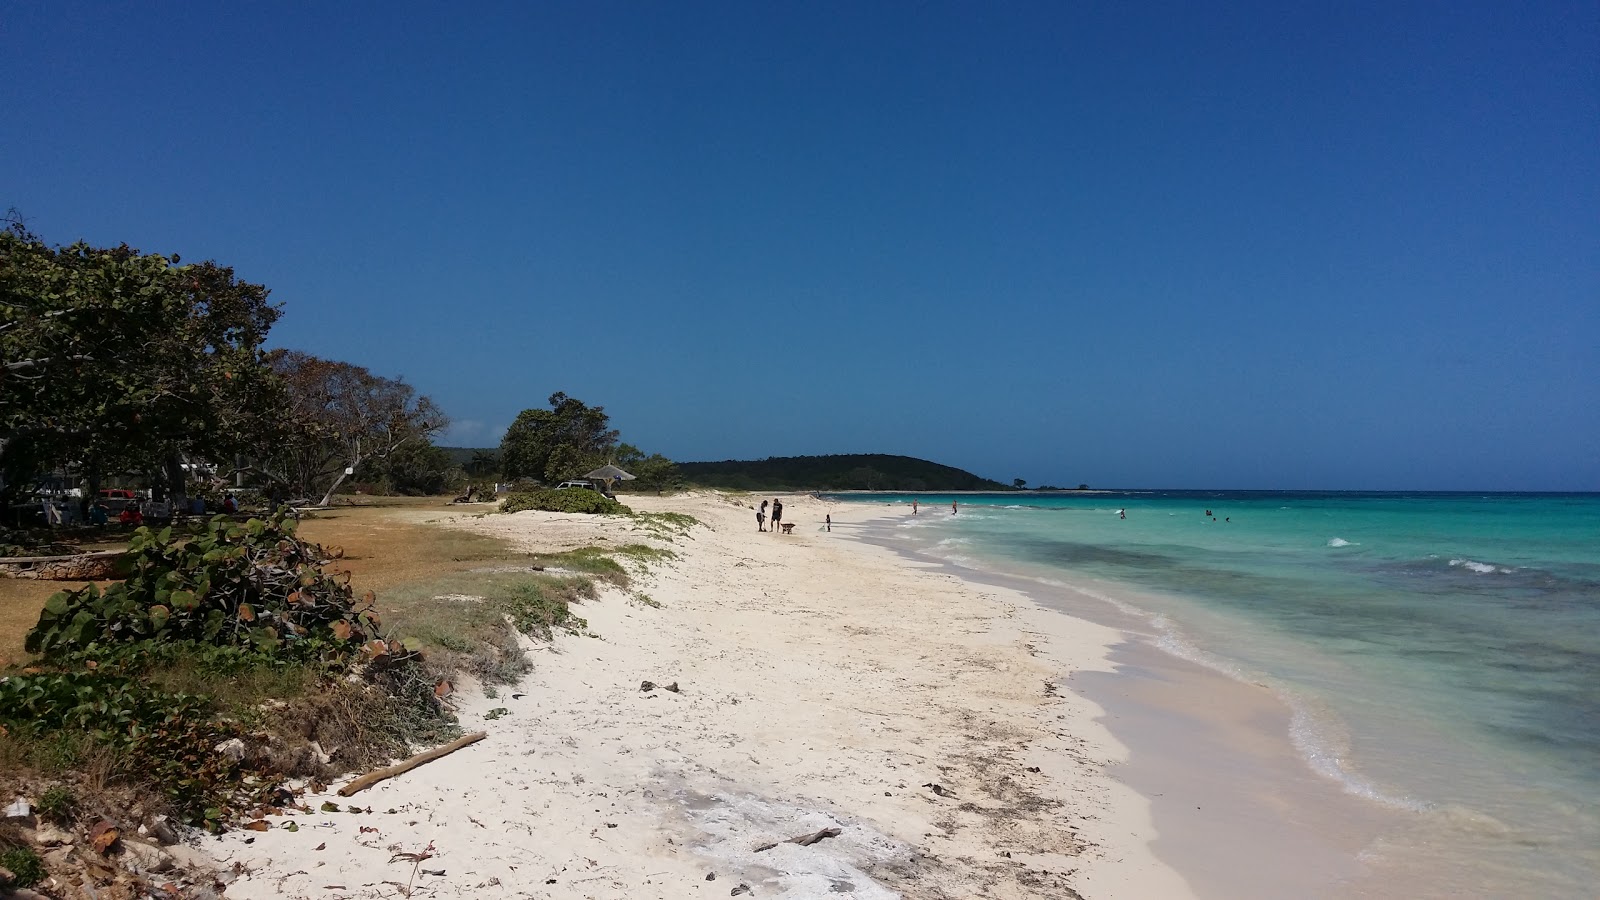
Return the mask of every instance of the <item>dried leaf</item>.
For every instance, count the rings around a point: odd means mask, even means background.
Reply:
[[[107,854],[120,838],[120,830],[110,822],[105,820],[100,820],[91,830],[89,834],[91,843],[95,850],[103,855]]]
[[[346,620],[341,619],[332,623],[331,628],[336,639],[341,640],[348,640],[352,635],[352,625]]]
[[[248,604],[240,604],[238,613],[240,619],[246,622],[250,622],[254,621],[256,617],[252,607]]]
[[[264,820],[258,819],[242,826],[244,829],[253,831],[262,832],[270,830],[270,824]]]

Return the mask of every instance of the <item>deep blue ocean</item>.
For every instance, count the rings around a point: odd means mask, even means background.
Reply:
[[[892,533],[909,548],[960,565],[1078,587],[1148,621],[1165,648],[1243,679],[1269,684],[1295,709],[1293,739],[1309,766],[1369,800],[1416,813],[1419,842],[1466,849],[1488,885],[1522,884],[1528,896],[1594,896],[1600,873],[1600,495],[1226,491],[1131,491],[1109,493],[916,495],[921,511],[912,517],[908,494],[840,494],[832,499],[894,505],[902,515]]]

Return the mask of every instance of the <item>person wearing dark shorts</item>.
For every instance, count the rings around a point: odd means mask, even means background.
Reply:
[[[783,506],[780,500],[774,499],[772,502],[771,517],[772,531],[776,532],[779,531],[782,515]]]

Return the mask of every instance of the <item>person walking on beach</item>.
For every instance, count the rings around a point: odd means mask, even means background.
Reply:
[[[825,514],[825,530],[831,533],[831,513],[829,514]]]
[[[756,513],[758,525],[758,531],[765,532],[764,524],[766,519],[766,514],[768,502],[764,499]]]
[[[772,531],[775,533],[781,529],[779,527],[781,522],[783,506],[780,500],[775,498],[772,502],[771,517]]]
[[[918,502],[915,498],[912,502],[913,508],[913,513],[915,516],[918,512]]]
[[[952,500],[952,514],[954,515],[958,513],[958,501]]]

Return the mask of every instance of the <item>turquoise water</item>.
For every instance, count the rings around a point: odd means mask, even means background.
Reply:
[[[1592,896],[1600,870],[1600,535],[1600,495],[1159,491],[1100,494],[918,495],[922,512],[902,517],[892,532],[909,547],[963,565],[1073,585],[1147,618],[1165,648],[1240,677],[1274,686],[1295,709],[1293,738],[1308,764],[1350,792],[1416,815],[1412,852],[1457,848],[1484,897],[1516,887],[1521,896]],[[855,494],[834,499],[896,505],[909,514],[909,496]],[[1382,852],[1403,859],[1405,840],[1387,842]]]

